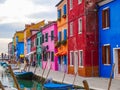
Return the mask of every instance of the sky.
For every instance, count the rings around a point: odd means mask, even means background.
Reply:
[[[48,21],[52,20],[56,20],[57,16],[57,8],[54,6],[61,0],[0,0],[0,53],[3,52],[3,53],[7,53],[8,51],[8,43],[12,41],[12,37],[13,37],[15,32],[18,31],[24,30],[25,24],[36,23],[42,20]]]

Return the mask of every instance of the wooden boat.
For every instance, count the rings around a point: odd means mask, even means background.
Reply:
[[[33,72],[29,72],[23,71],[21,72],[14,72],[14,74],[17,78],[27,80],[31,80],[33,76]]]
[[[50,82],[51,83],[48,83],[44,84],[44,88],[46,89],[53,90],[68,90],[73,88],[73,85],[71,84],[62,84]]]

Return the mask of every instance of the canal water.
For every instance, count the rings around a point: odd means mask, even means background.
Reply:
[[[43,85],[40,83],[36,81],[33,81],[33,80],[21,80],[21,79],[17,79],[18,82],[21,89],[21,90],[47,90],[43,88]],[[4,86],[6,86],[11,88],[15,88],[15,85],[13,79],[10,74],[5,72],[5,69],[3,67],[0,66],[0,80]],[[83,90],[83,89],[72,89],[72,90]],[[15,89],[12,89],[15,90]],[[48,90],[48,89],[47,89]]]

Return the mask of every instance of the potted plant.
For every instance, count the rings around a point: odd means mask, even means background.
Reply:
[[[62,40],[61,43],[62,45],[66,45],[67,41],[68,40]]]
[[[60,47],[61,46],[61,42],[59,40],[57,43],[56,41],[55,47]]]

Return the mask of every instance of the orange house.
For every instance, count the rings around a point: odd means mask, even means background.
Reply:
[[[68,71],[67,68],[68,67],[67,62],[68,62],[67,57],[68,57],[67,54],[68,47],[67,42],[67,26],[68,28],[67,23],[67,0],[62,0],[56,5],[57,9],[57,16],[58,14],[57,19],[58,34],[58,39],[56,43],[56,46],[54,47],[56,47],[58,51],[55,55],[58,56],[58,70],[64,72],[68,73],[66,72]]]

